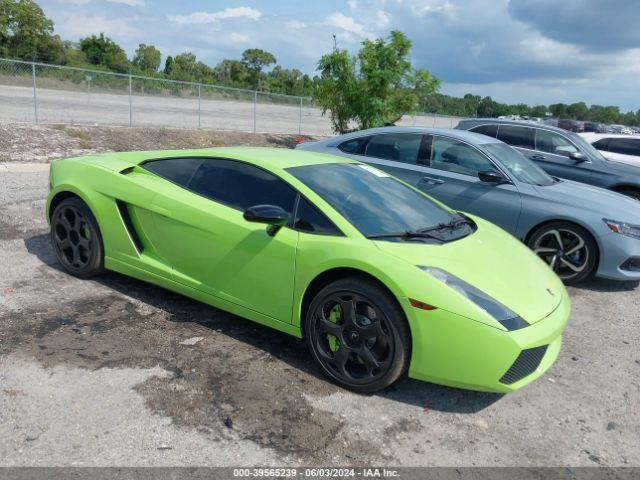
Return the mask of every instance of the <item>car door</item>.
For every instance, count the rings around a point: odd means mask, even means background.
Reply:
[[[594,174],[590,160],[579,162],[570,158],[571,153],[580,152],[580,149],[570,140],[565,136],[556,132],[543,129],[535,129],[535,151],[528,152],[528,157],[551,175],[584,183],[598,183],[598,178]]]
[[[640,138],[610,138],[608,144],[608,158],[609,158],[615,161],[636,165],[640,164]]]
[[[267,235],[265,225],[247,222],[243,217],[244,210],[250,206],[261,204],[278,205],[291,214],[297,197],[297,192],[285,182],[266,170],[235,160],[205,158],[188,183],[187,189],[171,184],[159,191],[153,201],[155,207],[164,213],[154,213],[156,233],[154,244],[158,254],[172,265],[175,281],[221,299],[287,323],[291,321],[291,302],[293,289],[298,232],[285,226],[273,236]]]
[[[365,158],[359,158],[378,167],[418,188],[454,209],[476,214],[494,223],[511,232],[516,230],[521,207],[521,198],[515,185],[497,185],[481,182],[477,176],[479,171],[491,170],[496,168],[489,159],[473,147],[457,140],[437,136],[414,134],[385,134],[372,137],[368,142],[364,151]],[[395,148],[379,147],[383,143],[387,145],[391,144]],[[384,156],[388,158],[378,158]]]

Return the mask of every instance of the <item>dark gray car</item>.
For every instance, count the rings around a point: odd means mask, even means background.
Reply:
[[[536,163],[551,175],[612,190],[640,200],[640,168],[607,160],[601,153],[577,134],[555,127],[524,122],[493,119],[467,119],[459,122],[457,129],[472,131],[498,139],[517,149],[528,158]]]
[[[457,210],[477,215],[498,225],[526,243],[566,282],[577,282],[592,273],[602,277],[621,280],[640,280],[640,202],[610,191],[570,181],[554,179],[514,149],[496,139],[463,130],[441,130],[417,127],[387,127],[356,132],[315,142],[302,142],[296,148],[344,156],[368,163],[401,179]]]

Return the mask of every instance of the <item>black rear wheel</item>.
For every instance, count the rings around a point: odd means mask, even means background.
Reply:
[[[403,313],[390,294],[374,282],[355,277],[335,281],[320,291],[312,301],[305,320],[306,341],[315,361],[332,380],[349,389],[363,393],[370,393],[386,388],[397,380],[406,370],[410,354],[410,333]]]
[[[71,197],[61,201],[54,210],[51,220],[51,239],[57,258],[65,270],[76,277],[87,278],[102,273],[104,269],[103,246],[101,234],[96,220],[89,208],[82,200],[76,197]]]
[[[588,277],[596,267],[597,255],[597,245],[590,233],[580,226],[567,222],[554,222],[543,226],[534,232],[529,239],[528,245],[539,257],[547,263],[566,284],[574,284]]]

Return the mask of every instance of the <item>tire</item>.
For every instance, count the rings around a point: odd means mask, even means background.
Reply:
[[[58,260],[64,269],[70,274],[80,278],[88,278],[104,272],[104,253],[102,237],[97,221],[89,208],[80,198],[71,197],[61,201],[55,208],[51,218],[51,241]]]
[[[536,230],[529,238],[528,245],[536,254],[552,268],[565,284],[569,285],[578,283],[588,277],[595,269],[598,256],[598,247],[591,234],[583,228],[570,222],[557,221],[547,224]]]
[[[621,194],[632,198],[640,201],[640,191],[632,189],[621,189],[616,191]]]
[[[313,299],[304,320],[305,340],[314,360],[324,373],[337,384],[359,393],[371,393],[384,389],[392,384],[406,371],[410,357],[411,345],[410,331],[403,312],[394,299],[387,291],[373,281],[358,277],[349,277],[334,282],[323,288]]]

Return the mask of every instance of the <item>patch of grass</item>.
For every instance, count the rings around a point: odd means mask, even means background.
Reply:
[[[85,142],[89,142],[91,141],[91,137],[89,133],[85,131],[79,130],[71,130],[67,133],[71,136]]]
[[[91,141],[89,140],[82,140],[79,142],[79,146],[81,149],[88,150],[93,148],[93,145]]]
[[[169,131],[168,128],[164,127],[161,127],[159,130],[160,135],[167,135]]]
[[[64,124],[54,124],[50,126],[55,130],[57,130],[61,131],[66,129],[66,125]]]
[[[222,146],[223,144],[223,142],[219,139],[217,137],[213,137],[210,141],[210,145],[214,147]]]

